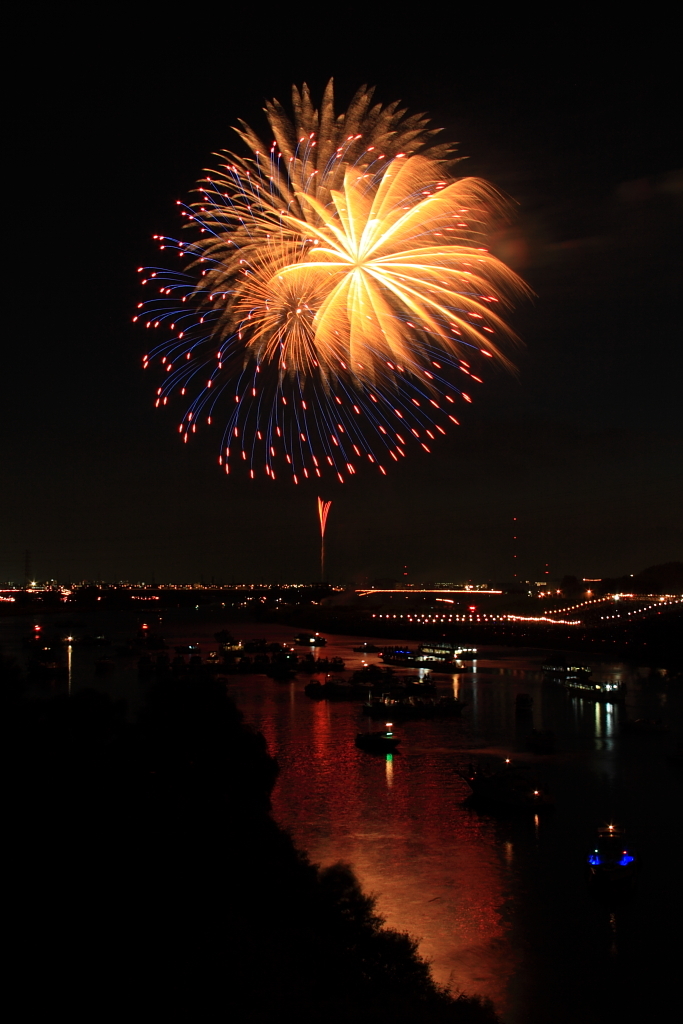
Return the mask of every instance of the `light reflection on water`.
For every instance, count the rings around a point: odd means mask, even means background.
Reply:
[[[604,707],[605,723],[605,736],[610,739],[614,736],[614,704],[605,703]]]
[[[433,677],[443,693],[452,693],[469,704],[461,721],[404,723],[393,726],[403,743],[391,761],[361,753],[352,745],[356,730],[367,727],[354,704],[330,704],[324,713],[300,692],[305,680],[295,683],[297,710],[285,730],[278,711],[279,690],[267,682],[268,702],[256,697],[259,685],[234,683],[238,701],[267,737],[282,769],[274,795],[274,813],[314,861],[325,865],[340,859],[351,863],[367,890],[378,895],[378,909],[390,926],[416,935],[438,981],[491,998],[508,1024],[608,1022],[617,1003],[604,967],[620,971],[625,992],[631,983],[627,955],[613,956],[613,936],[606,910],[596,907],[586,889],[581,865],[596,827],[615,816],[635,831],[643,814],[634,806],[652,804],[652,787],[639,761],[635,776],[631,762],[619,763],[618,721],[635,710],[570,697],[543,680],[537,665],[518,652],[506,652],[505,662],[480,656],[476,670]],[[522,820],[499,819],[468,809],[462,802],[467,790],[455,770],[476,759],[510,756],[533,763],[558,797],[555,814]],[[541,757],[521,753],[532,727],[556,732],[558,755]],[[533,714],[516,716],[514,698],[520,691],[533,695]],[[341,654],[351,669],[350,641],[329,638],[328,655]],[[638,926],[630,927],[630,948],[644,954]],[[631,689],[628,701],[639,699],[638,691]],[[321,720],[325,723],[324,743],[319,732]]]
[[[389,790],[393,784],[393,774],[394,770],[393,759],[393,754],[387,752],[385,763],[385,770],[386,784]]]
[[[68,693],[71,694],[72,690],[72,660],[73,648],[71,644],[67,644],[67,667]]]
[[[389,925],[419,937],[421,953],[431,960],[436,978],[463,991],[490,996],[508,1024],[567,1024],[612,1021],[609,1004],[622,989],[625,1002],[634,998],[634,979],[656,973],[661,980],[668,950],[658,937],[666,929],[661,916],[678,881],[661,826],[677,796],[676,780],[662,764],[662,741],[621,737],[619,723],[626,717],[666,717],[673,729],[681,726],[681,699],[678,690],[663,694],[638,683],[622,664],[613,671],[630,686],[626,705],[594,703],[567,695],[543,681],[539,668],[544,655],[531,657],[523,651],[481,651],[476,666],[435,678],[441,692],[455,695],[469,704],[461,720],[396,724],[402,742],[396,755],[382,758],[364,754],[353,745],[356,732],[368,727],[356,704],[310,701],[302,691],[308,676],[285,685],[261,676],[232,676],[227,685],[250,722],[262,730],[281,768],[273,799],[274,813],[312,860],[326,865],[341,859],[351,863],[366,889],[378,895],[378,909]],[[530,760],[557,796],[555,814],[527,819],[500,819],[468,809],[462,802],[468,790],[455,771],[473,759],[510,757]],[[597,826],[615,817],[635,835],[646,862],[656,866],[643,876],[643,896],[626,909],[608,912],[589,899],[582,874],[583,856]],[[106,677],[94,675],[94,661],[102,652],[68,645],[69,689],[96,686],[139,707],[144,694],[132,659],[122,659]],[[197,624],[190,631],[164,626],[165,634],[178,642],[200,641],[203,655],[215,647],[214,626]],[[558,755],[542,757],[522,753],[531,727],[555,732]],[[325,656],[342,655],[351,669],[378,657],[350,653],[359,638],[330,638]],[[258,634],[270,640],[289,640],[296,630],[262,624],[232,629],[245,639]],[[515,714],[515,695],[524,692],[533,696],[533,714]],[[1,623],[7,643],[8,622]]]
[[[282,736],[278,757],[283,770],[273,799],[276,816],[287,825],[314,861],[327,865],[339,859],[351,862],[367,889],[379,895],[379,908],[391,926],[422,937],[421,951],[433,961],[435,975],[441,982],[455,982],[467,991],[480,991],[484,977],[487,992],[501,1001],[517,959],[509,943],[501,911],[507,897],[493,822],[481,819],[460,805],[467,790],[443,754],[409,750],[385,759],[368,757],[352,746],[355,715],[349,717],[347,707],[331,706],[334,730],[326,735],[329,745],[324,751],[317,747],[318,764],[311,766],[307,746]],[[317,709],[312,713],[316,723],[322,719]]]

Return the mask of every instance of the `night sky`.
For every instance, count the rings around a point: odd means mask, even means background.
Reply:
[[[551,575],[614,576],[683,557],[681,465],[681,352],[677,294],[681,276],[681,154],[669,43],[674,28],[580,24],[541,29],[531,23],[495,29],[450,15],[420,26],[407,21],[390,29],[379,19],[338,30],[318,20],[306,33],[298,25],[271,23],[255,4],[251,20],[227,9],[175,27],[116,23],[105,13],[89,28],[77,21],[46,24],[39,39],[25,31],[22,73],[12,85],[13,176],[8,189],[3,384],[0,580],[24,581],[24,550],[31,550],[33,576],[171,581],[310,580],[317,575],[316,493],[332,499],[328,559],[331,580],[364,582],[409,571],[409,580],[511,579],[513,519],[517,515],[520,574],[541,580],[547,562]],[[430,455],[411,454],[384,480],[370,474],[323,488],[224,477],[215,463],[220,434],[183,446],[176,435],[177,412],[152,408],[157,378],[139,368],[147,339],[130,321],[139,299],[136,267],[159,260],[150,235],[178,231],[175,199],[185,197],[217,148],[239,145],[230,128],[240,116],[267,136],[261,99],[274,96],[288,102],[290,83],[307,81],[318,98],[329,75],[335,77],[338,109],[343,109],[358,85],[369,81],[383,103],[400,97],[412,111],[426,110],[468,159],[457,171],[485,177],[515,198],[518,216],[495,250],[528,280],[537,298],[516,308],[512,323],[524,341],[517,378],[492,369],[457,429]]]

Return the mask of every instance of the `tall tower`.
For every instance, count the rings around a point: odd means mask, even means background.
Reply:
[[[517,543],[518,539],[518,534],[517,517],[513,517],[512,555],[513,563],[513,580],[516,584],[518,581],[519,570],[518,563],[518,547]]]

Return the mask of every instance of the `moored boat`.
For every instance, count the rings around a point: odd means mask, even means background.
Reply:
[[[416,664],[417,649],[413,649],[401,646],[402,647],[386,647],[381,649],[380,656],[385,665],[412,666]]]
[[[325,638],[321,637],[319,633],[299,633],[294,639],[294,644],[301,646],[321,647],[326,645],[327,642]]]
[[[471,788],[471,794],[468,800],[472,805],[505,812],[529,812],[538,813],[549,810],[554,804],[552,797],[530,770],[526,767],[513,765],[509,758],[496,771],[489,771],[470,765],[466,772],[458,772]]]
[[[624,683],[608,681],[598,681],[591,679],[592,669],[588,666],[557,661],[545,663],[543,667],[543,672],[546,678],[561,685],[564,690],[571,695],[594,701],[615,702],[624,699],[626,692],[626,687]]]
[[[630,886],[635,880],[637,870],[639,865],[637,855],[626,842],[624,828],[611,824],[598,829],[596,842],[593,849],[587,856],[589,879],[592,883],[603,886],[614,887]]]
[[[355,741],[355,745],[360,749],[366,752],[384,754],[394,752],[400,742],[399,738],[395,737],[391,729],[391,723],[387,723],[387,731],[381,732],[357,733]]]
[[[393,719],[401,720],[431,718],[450,718],[459,717],[466,704],[458,699],[449,697],[433,698],[420,698],[411,696],[403,699],[394,699],[387,697],[373,698],[363,705],[363,714],[375,719],[386,718],[389,714]]]
[[[572,683],[578,680],[588,680],[592,673],[591,668],[586,665],[568,663],[563,660],[544,662],[542,669],[545,676],[559,682],[566,683]]]
[[[405,647],[386,647],[381,650],[381,658],[385,664],[405,666],[428,667],[439,670],[447,671],[459,668],[462,661],[471,661],[476,659],[478,651],[474,648],[467,648],[448,642],[425,642],[416,649]]]
[[[599,682],[587,679],[564,683],[564,688],[570,695],[589,700],[610,703],[618,702],[624,700],[626,696],[627,689],[625,683]]]

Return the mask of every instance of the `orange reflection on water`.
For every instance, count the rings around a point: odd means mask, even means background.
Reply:
[[[506,988],[520,961],[510,943],[503,908],[507,898],[504,865],[497,847],[494,823],[461,806],[466,790],[464,783],[435,758],[411,755],[409,749],[390,760],[369,756],[353,748],[352,734],[343,742],[338,718],[335,722],[335,742],[323,756],[322,738],[331,739],[327,720],[324,732],[316,733],[323,718],[317,708],[311,713],[317,764],[296,760],[282,773],[274,795],[274,813],[314,862],[326,865],[341,860],[351,863],[366,891],[377,895],[377,907],[389,926],[409,933],[420,939],[420,953],[431,961],[435,979],[458,990],[488,996],[502,1012],[506,1005]],[[349,721],[348,733],[357,726]]]
[[[312,736],[314,753],[318,758],[325,757],[329,749],[330,731],[330,704],[325,700],[313,701],[312,732]]]
[[[513,945],[506,907],[510,901],[514,868],[495,821],[462,805],[468,789],[455,770],[470,758],[464,731],[475,718],[475,709],[514,719],[514,708],[498,708],[501,696],[466,672],[455,674],[446,685],[471,705],[467,721],[398,723],[394,729],[402,743],[392,758],[368,755],[354,746],[356,733],[385,726],[363,717],[357,704],[308,700],[300,683],[288,691],[269,682],[240,687],[239,703],[250,722],[263,731],[281,770],[273,795],[273,814],[314,863],[325,865],[341,861],[351,864],[365,890],[377,897],[377,909],[389,926],[418,938],[420,954],[430,960],[435,979],[453,989],[490,998],[502,1017],[511,1009],[508,994],[511,979],[521,968],[521,954]],[[348,649],[329,644],[328,656],[339,653],[354,667]]]

